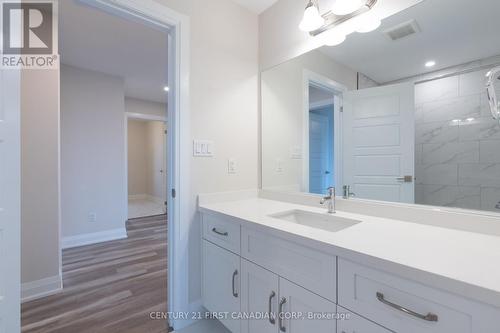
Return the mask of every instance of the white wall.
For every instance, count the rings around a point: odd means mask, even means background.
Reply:
[[[125,164],[124,92],[123,81],[116,77],[63,65],[61,69],[61,130],[62,234],[64,238],[99,232],[125,228],[127,205],[125,193]],[[90,213],[96,214],[96,222],[89,222]]]
[[[42,281],[55,277],[55,285],[45,285],[41,288],[58,289],[57,278],[60,274],[59,227],[60,212],[59,197],[60,182],[58,173],[59,169],[59,73],[55,70],[26,70],[22,72],[21,93],[21,263],[21,282],[27,285],[31,282]],[[23,290],[23,296],[29,296],[45,290]]]
[[[192,158],[190,174],[190,219],[181,221],[183,230],[189,230],[189,251],[187,259],[189,263],[189,302],[198,302],[201,296],[201,257],[199,216],[196,212],[197,194],[203,193],[253,188],[258,187],[258,144],[259,140],[258,117],[258,16],[229,0],[155,0],[181,13],[190,17],[190,96],[191,124],[190,133],[198,139],[214,140],[216,155],[212,158]],[[227,158],[235,158],[237,162],[237,174],[227,174]]]
[[[302,181],[302,159],[291,156],[290,151],[297,146],[304,153],[303,136],[303,99],[304,95],[303,80],[303,73],[305,69],[319,74],[344,85],[350,90],[356,89],[357,72],[335,62],[319,51],[314,50],[262,73],[262,84],[261,89],[262,99],[262,188],[289,189],[300,190]],[[282,171],[277,170],[277,159],[281,161]]]
[[[138,99],[137,98],[125,97],[125,112],[132,113],[137,113],[155,116],[164,117],[166,116],[167,108],[166,104]]]

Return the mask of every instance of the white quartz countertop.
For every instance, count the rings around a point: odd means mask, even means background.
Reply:
[[[336,216],[363,221],[348,228],[335,232],[331,232],[277,219],[268,215],[296,209],[325,214],[327,209],[259,198],[252,198],[242,200],[200,204],[199,208],[201,212],[212,214],[221,214],[239,219],[240,224],[262,228],[268,228],[269,232],[291,236],[305,244],[320,248],[349,260],[372,266],[433,287],[448,291],[495,306],[500,307],[500,237],[384,218],[374,217],[338,211]]]

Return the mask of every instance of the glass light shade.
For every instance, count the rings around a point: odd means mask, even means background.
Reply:
[[[324,23],[324,18],[320,15],[318,7],[311,3],[310,3],[305,10],[303,18],[299,26],[299,29],[306,32],[310,32],[319,29]]]
[[[354,12],[361,8],[365,3],[366,5],[366,0],[336,0],[331,9],[334,14],[339,15],[346,15]]]
[[[361,33],[365,33],[373,31],[379,28],[381,24],[381,20],[375,17],[371,16],[360,16],[358,20],[356,22],[356,26],[355,31]]]
[[[325,37],[325,44],[328,46],[336,46],[342,43],[346,40],[346,35],[333,31],[329,31]]]

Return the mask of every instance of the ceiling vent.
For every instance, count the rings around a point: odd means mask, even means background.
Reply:
[[[420,32],[420,28],[415,20],[411,20],[398,25],[384,31],[384,35],[385,33],[391,40],[395,41],[409,36],[417,33]]]

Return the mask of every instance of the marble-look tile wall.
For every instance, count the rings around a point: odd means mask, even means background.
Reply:
[[[492,118],[488,107],[485,89],[485,76],[487,69],[417,84],[415,93],[416,103],[416,178],[415,197],[417,203],[434,205],[486,210],[500,212],[500,124]]]

